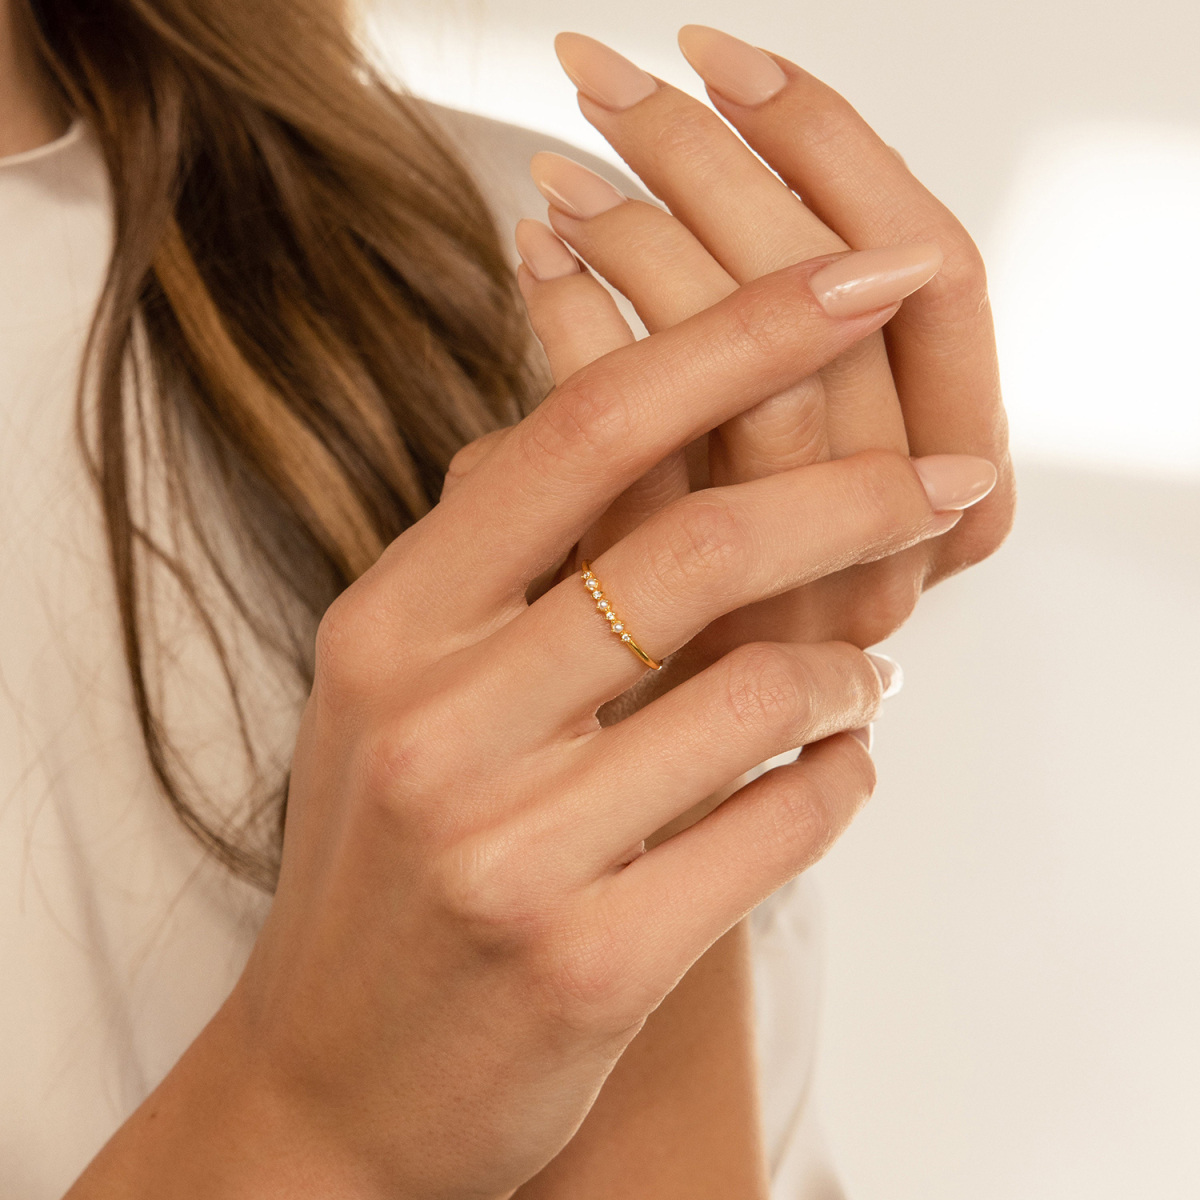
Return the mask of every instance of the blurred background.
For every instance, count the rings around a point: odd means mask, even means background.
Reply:
[[[1200,791],[1194,762],[1200,711],[1200,383],[1200,6],[1193,0],[1010,0],[997,6],[939,0],[821,2],[629,0],[379,0],[373,33],[412,88],[433,100],[533,127],[613,158],[582,117],[551,50],[553,33],[571,28],[603,39],[668,81],[702,95],[674,43],[682,22],[710,23],[789,56],[842,91],[965,223],[988,258],[1021,497],[1015,534],[992,561],[936,589],[890,646],[909,679],[876,730],[881,788],[855,826],[817,871],[827,916],[828,967],[818,1082],[824,1125],[852,1200],[1194,1199],[1200,1195]]]

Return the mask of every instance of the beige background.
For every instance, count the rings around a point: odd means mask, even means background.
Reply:
[[[1200,397],[1193,366],[1200,315],[1200,5],[1163,0],[1139,4],[1011,0],[1000,6],[850,0],[821,4],[530,0],[386,7],[376,32],[416,88],[438,100],[518,121],[601,151],[552,58],[552,33],[570,27],[606,39],[660,75],[697,90],[672,41],[681,22],[713,23],[791,56],[841,89],[967,223],[989,259],[1023,497],[1015,536],[990,563],[934,592],[891,646],[909,677],[879,728],[880,792],[819,873],[829,918],[829,970],[819,1079],[827,1127],[850,1195],[858,1200],[1194,1199],[1200,1192],[1200,796],[1194,752],[1200,720]]]

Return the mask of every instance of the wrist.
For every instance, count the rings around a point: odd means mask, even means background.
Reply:
[[[302,1110],[272,1080],[255,1051],[235,992],[160,1084],[110,1140],[66,1196],[65,1200],[202,1200],[302,1200],[334,1197],[344,1200],[407,1200],[404,1194],[374,1178],[370,1169],[313,1123],[304,1121]]]

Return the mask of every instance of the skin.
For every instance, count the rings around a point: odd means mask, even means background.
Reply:
[[[525,1179],[520,1195],[762,1195],[748,1054],[749,996],[741,913],[821,852],[869,790],[872,774],[860,742],[830,733],[866,722],[878,703],[879,679],[853,647],[744,646],[617,729],[601,730],[594,713],[635,682],[636,660],[580,624],[581,661],[564,665],[587,687],[562,694],[562,662],[537,677],[585,597],[570,578],[527,606],[528,585],[579,546],[602,511],[688,442],[812,376],[891,314],[832,322],[796,290],[804,271],[737,294],[711,313],[574,375],[504,444],[460,463],[446,500],[340,600],[322,627],[321,667],[297,750],[284,872],[276,905],[242,983],[184,1059],[73,1189],[72,1195],[509,1195]],[[761,563],[735,545],[721,562],[687,562],[714,504],[671,503],[595,558],[602,579],[656,578],[673,602],[661,627],[638,621],[661,655],[729,612],[789,592],[846,562],[908,547],[942,528],[903,456],[882,454],[767,480],[760,490],[721,489],[720,505],[746,527],[820,516],[831,541],[813,546],[774,536]],[[730,1085],[738,1150],[689,1176],[663,1149],[696,1132],[687,1105],[709,1087]],[[685,834],[639,855],[640,848],[695,819],[695,808],[725,780],[772,753],[813,739],[803,763],[776,772]],[[685,745],[695,777],[659,796],[644,779]],[[446,618],[422,638],[423,658],[382,631],[432,609]],[[627,1174],[604,1167],[616,1139],[631,1152]],[[664,915],[660,896],[695,893],[684,914]],[[402,1029],[432,1031],[422,1045],[390,1041]],[[463,1044],[466,1028],[489,1031],[471,1054]],[[496,681],[513,711],[496,720]],[[453,762],[454,811],[441,803]],[[638,450],[610,438],[628,426]],[[446,996],[462,998],[448,1027]]]
[[[12,0],[0,0],[0,156],[9,156],[39,147],[61,135],[67,129],[67,120],[38,66],[30,45],[17,25],[15,7]]]
[[[841,97],[788,61],[772,55],[789,80],[784,90],[761,108],[740,107],[709,91],[722,113],[809,202],[802,205],[707,108],[668,86],[631,110],[613,114],[581,97],[581,108],[672,213],[634,201],[586,221],[551,206],[550,222],[584,260],[632,299],[649,330],[666,328],[728,294],[741,282],[808,255],[900,241],[937,243],[948,258],[935,280],[911,297],[882,334],[866,338],[826,370],[735,418],[691,447],[690,466],[665,460],[621,497],[585,536],[568,566],[594,554],[689,488],[749,479],[870,446],[972,449],[1000,465],[998,487],[947,534],[870,566],[854,568],[714,622],[657,676],[647,676],[602,715],[612,721],[706,664],[740,640],[776,636],[804,640],[838,636],[869,646],[903,623],[922,588],[993,552],[1012,522],[1013,490],[983,265],[968,234]],[[621,1071],[629,1058],[655,1056],[649,1041],[671,1036],[648,1023],[611,1077],[597,1106],[558,1162],[520,1194],[551,1195],[545,1177],[557,1182],[578,1167],[563,1194],[646,1196],[763,1195],[764,1184],[748,1180],[759,1155],[753,1098],[737,1086],[680,1088],[669,1106],[652,1109],[645,1096],[669,1088],[673,1071]],[[558,380],[634,337],[607,295],[586,272],[542,283],[524,267],[519,277],[531,316]],[[751,1038],[733,1033],[745,1011],[731,1005],[703,1049],[687,1057],[688,1063],[727,1063],[730,1044],[749,1062]],[[697,995],[693,1008],[676,1013],[681,1026],[698,1029],[718,997]],[[637,1112],[640,1138],[622,1140],[608,1113]],[[729,955],[726,963],[749,991],[747,959]],[[744,1170],[741,1188],[731,1188],[721,1174],[736,1163]],[[676,823],[681,828],[711,808],[707,800]],[[716,1113],[707,1098],[716,1094],[733,1098]],[[694,1168],[685,1187],[671,1183]]]
[[[710,97],[745,143],[711,109],[666,84],[632,108],[615,113],[580,95],[581,110],[671,212],[633,200],[584,222],[551,207],[550,222],[580,256],[632,300],[649,330],[667,328],[763,274],[797,262],[849,248],[933,242],[946,258],[935,279],[909,298],[885,331],[864,340],[820,373],[726,423],[706,442],[701,469],[663,489],[660,476],[648,481],[645,494],[625,498],[633,511],[615,528],[594,530],[589,550],[691,487],[738,482],[874,447],[921,455],[960,451],[984,457],[998,466],[997,487],[945,537],[865,568],[854,569],[719,621],[692,646],[678,670],[712,661],[730,647],[755,636],[807,641],[844,638],[864,647],[883,640],[908,618],[922,589],[994,552],[1011,524],[1014,490],[984,267],[974,242],[953,215],[925,189],[843,98],[794,64],[772,54],[788,81],[782,91],[757,108],[732,104],[710,88]],[[534,302],[534,325],[553,339],[565,336],[556,309],[605,328],[590,344],[596,353],[620,344],[630,335],[585,276],[559,287],[553,304]]]
[[[600,728],[595,711],[638,679],[642,665],[609,635],[575,577],[526,602],[528,582],[566,554],[609,504],[666,454],[816,369],[881,324],[893,308],[851,319],[828,318],[808,287],[809,264],[755,281],[705,313],[592,363],[559,387],[333,605],[320,627],[316,684],[304,716],[293,767],[283,868],[275,902],[243,977],[211,1026],[82,1178],[73,1195],[339,1195],[404,1197],[507,1197],[556,1155],[576,1131],[627,1044],[700,955],[769,893],[824,852],[871,790],[875,773],[863,744],[842,732],[867,724],[880,704],[880,677],[860,650],[845,643],[745,645],[616,725]],[[596,559],[596,574],[619,585],[652,653],[670,654],[720,614],[819,578],[844,564],[902,550],[943,528],[908,457],[878,450],[683,499],[648,520]],[[796,764],[772,771],[690,828],[643,853],[643,841],[749,766],[800,743],[810,747]]]
[[[566,1150],[520,1192],[524,1196],[575,1196],[612,1194],[669,1196],[669,1188],[695,1198],[718,1186],[720,1195],[765,1196],[765,1168],[761,1160],[753,1054],[747,932],[741,923],[717,942],[653,1015],[608,1080],[586,1126]],[[0,155],[17,154],[46,144],[65,132],[67,124],[24,39],[18,36],[11,0],[0,2]],[[697,1096],[723,1095],[720,1110],[706,1104],[697,1112]],[[689,1143],[709,1149],[707,1153],[678,1154]]]

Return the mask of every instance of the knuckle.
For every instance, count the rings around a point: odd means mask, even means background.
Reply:
[[[445,474],[447,483],[456,482],[465,476],[477,465],[505,431],[494,431],[466,443],[454,454],[447,466]]]
[[[326,610],[318,624],[314,645],[314,692],[322,703],[338,710],[366,704],[384,688],[395,684],[400,672],[411,667],[414,660],[405,642],[396,638],[397,614],[408,606],[403,596],[403,582],[394,571],[385,589],[368,574],[362,577],[340,594]]]
[[[703,585],[721,591],[726,581],[739,576],[748,564],[748,540],[740,518],[728,504],[706,498],[698,500],[687,498],[674,504],[662,524],[659,537],[651,544],[648,574],[668,596]]]
[[[944,254],[943,264],[933,282],[935,286],[930,294],[940,300],[939,309],[960,313],[968,319],[988,308],[988,282],[986,266],[981,253],[972,239],[961,227],[956,227],[947,235],[938,239]]]
[[[574,468],[597,459],[610,463],[626,452],[631,440],[633,420],[625,389],[589,374],[567,382],[540,406],[526,423],[524,445],[535,466],[544,469],[547,463],[553,466]]]
[[[364,793],[386,807],[403,809],[412,826],[426,841],[439,842],[452,837],[479,815],[473,788],[481,765],[462,748],[472,740],[469,731],[475,728],[470,695],[464,697],[453,679],[443,679],[436,683],[422,679],[405,698],[391,698],[385,718],[373,721],[360,737],[355,759]],[[456,804],[446,804],[438,798],[456,794]]]
[[[564,1029],[593,1036],[621,1038],[642,1022],[661,997],[630,971],[622,938],[607,919],[602,906],[585,916],[576,913],[544,942],[541,956],[544,1003],[548,1014]]]
[[[855,739],[845,738],[837,753],[831,745],[820,769],[800,778],[796,783],[785,788],[782,796],[772,809],[776,822],[775,835],[791,848],[795,865],[802,869],[814,863],[824,856],[874,790],[876,778],[875,765],[869,753]]]
[[[825,94],[813,97],[813,102],[805,108],[804,118],[800,132],[808,153],[824,149],[838,150],[847,137],[848,129],[846,103],[830,91]]]
[[[915,610],[923,585],[923,577],[906,555],[886,558],[872,565],[869,585],[864,587],[849,616],[846,640],[860,647],[871,646],[883,641],[903,625]]]
[[[670,120],[662,122],[653,136],[654,160],[669,169],[674,165],[687,170],[690,175],[703,177],[727,170],[728,161],[723,138],[713,136],[719,121],[707,107],[691,101],[674,106]]]
[[[360,623],[354,596],[348,591],[333,601],[321,618],[316,631],[314,650],[314,685],[325,695],[340,701],[357,692],[362,681]]]
[[[559,1015],[575,1026],[583,1025],[594,1028],[611,1020],[624,991],[625,973],[616,938],[603,928],[598,929],[590,922],[574,929],[572,933],[553,942],[552,961],[547,963],[547,971],[560,1007]]]
[[[772,834],[777,843],[788,848],[794,865],[803,868],[819,860],[833,843],[835,836],[830,806],[822,788],[810,780],[785,787],[782,794],[772,806],[774,828]]]
[[[490,833],[465,837],[440,854],[430,870],[430,889],[436,907],[474,949],[486,953],[515,952],[542,941],[549,918],[549,908],[534,875],[526,867],[523,854]]]
[[[730,331],[730,345],[739,362],[743,362],[758,375],[762,375],[764,366],[776,360],[785,352],[794,355],[798,344],[797,327],[804,319],[798,306],[799,294],[793,286],[781,286],[779,281],[768,278],[743,286],[725,310]]]
[[[423,790],[432,772],[429,764],[428,741],[402,719],[394,718],[389,724],[364,735],[358,750],[359,773],[365,795],[390,808],[397,805],[401,797],[413,795]]]
[[[927,515],[928,505],[907,458],[893,451],[875,449],[861,452],[846,460],[849,471],[850,505],[874,536],[881,536],[894,531],[911,520],[923,519]]]
[[[726,656],[723,696],[726,711],[735,726],[752,730],[764,729],[798,733],[811,723],[814,707],[813,683],[810,673],[803,662],[781,645],[770,643],[751,643],[739,647]]]

